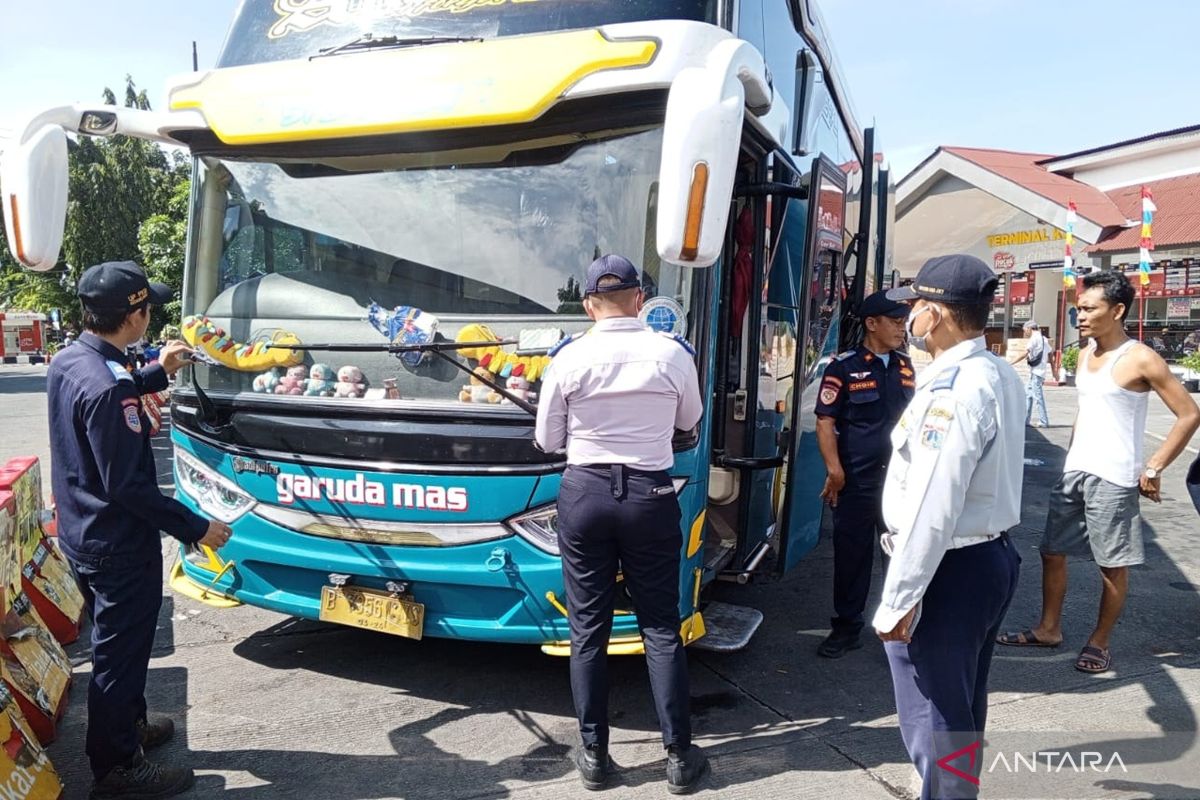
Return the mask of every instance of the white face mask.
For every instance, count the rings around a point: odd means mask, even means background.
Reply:
[[[935,307],[931,305],[926,305],[914,314],[910,315],[906,323],[906,332],[909,345],[918,350],[924,352],[928,352],[927,339],[928,335],[936,325],[936,322],[928,329],[925,335],[917,336],[913,331],[913,322],[923,313],[934,309]]]

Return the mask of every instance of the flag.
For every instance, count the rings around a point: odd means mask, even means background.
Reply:
[[[1144,287],[1150,283],[1151,261],[1150,253],[1154,248],[1152,230],[1153,213],[1157,210],[1152,198],[1152,193],[1149,187],[1142,186],[1141,191],[1142,213],[1141,238],[1139,250],[1139,282]]]
[[[1074,227],[1077,217],[1077,209],[1073,200],[1069,200],[1068,205],[1066,239],[1064,259],[1063,284],[1065,288],[1074,288],[1076,281],[1076,275],[1074,269],[1072,248]]]

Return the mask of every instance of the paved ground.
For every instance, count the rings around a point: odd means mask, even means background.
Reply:
[[[167,594],[151,670],[149,699],[155,708],[173,715],[182,730],[163,756],[195,765],[201,774],[191,797],[282,798],[555,798],[592,796],[579,786],[566,758],[575,739],[565,663],[532,649],[429,640],[418,643],[300,621],[253,608],[219,611]],[[1147,564],[1132,572],[1130,604],[1115,639],[1115,671],[1103,677],[1084,676],[1070,667],[1093,622],[1099,581],[1091,563],[1073,564],[1066,617],[1067,647],[1046,651],[1000,651],[993,669],[990,740],[1026,753],[1068,739],[1093,751],[1120,752],[1127,769],[1081,776],[1081,794],[1068,794],[1065,784],[1027,783],[1008,794],[986,779],[984,797],[1200,798],[1200,756],[1196,712],[1200,689],[1200,524],[1182,489],[1182,464],[1167,472],[1164,504],[1147,509]],[[832,551],[825,541],[786,581],[740,588],[720,586],[717,597],[762,608],[767,620],[748,650],[732,655],[692,652],[692,701],[697,737],[713,756],[714,776],[701,797],[911,798],[915,783],[898,734],[886,661],[877,641],[835,663],[813,654],[827,626]],[[1034,546],[1044,518],[1047,492],[1061,467],[1074,397],[1072,389],[1048,389],[1053,428],[1028,433],[1024,523],[1014,534],[1024,559],[1020,590],[1008,619],[1022,626],[1033,620],[1039,601],[1040,566]],[[642,661],[622,658],[613,664],[614,757],[624,769],[621,782],[606,797],[666,796]],[[42,367],[0,367],[0,458],[27,453],[46,455]],[[85,797],[89,780],[82,753],[87,673],[86,651],[76,645],[75,701],[50,752],[68,785],[67,800]],[[1149,428],[1161,436],[1171,424],[1168,412],[1155,405]],[[1042,781],[1064,779],[1058,774],[1030,776]]]

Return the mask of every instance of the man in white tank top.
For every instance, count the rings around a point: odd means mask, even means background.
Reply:
[[[1161,472],[1177,458],[1200,425],[1200,410],[1157,352],[1125,335],[1124,321],[1135,295],[1127,278],[1120,272],[1106,271],[1087,275],[1077,299],[1080,337],[1091,337],[1093,344],[1081,354],[1076,376],[1079,408],[1062,478],[1052,492],[1041,548],[1044,606],[1039,624],[1030,629],[1000,635],[996,641],[1005,645],[1055,647],[1062,643],[1061,615],[1067,584],[1067,555],[1091,556],[1101,569],[1103,586],[1098,622],[1074,665],[1080,671],[1099,674],[1111,668],[1110,634],[1120,616],[1128,588],[1128,566],[1144,563],[1138,496],[1160,502]],[[1164,443],[1147,459],[1143,452],[1149,391],[1154,390],[1177,418]]]

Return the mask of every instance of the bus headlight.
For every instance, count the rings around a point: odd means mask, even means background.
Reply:
[[[233,482],[222,476],[182,449],[176,447],[174,451],[174,463],[180,489],[197,503],[203,511],[215,519],[228,524],[241,517],[255,505],[254,499],[239,488]]]
[[[519,536],[541,550],[555,556],[560,554],[557,538],[558,526],[558,515],[557,504],[549,504],[509,519],[505,524]]]

